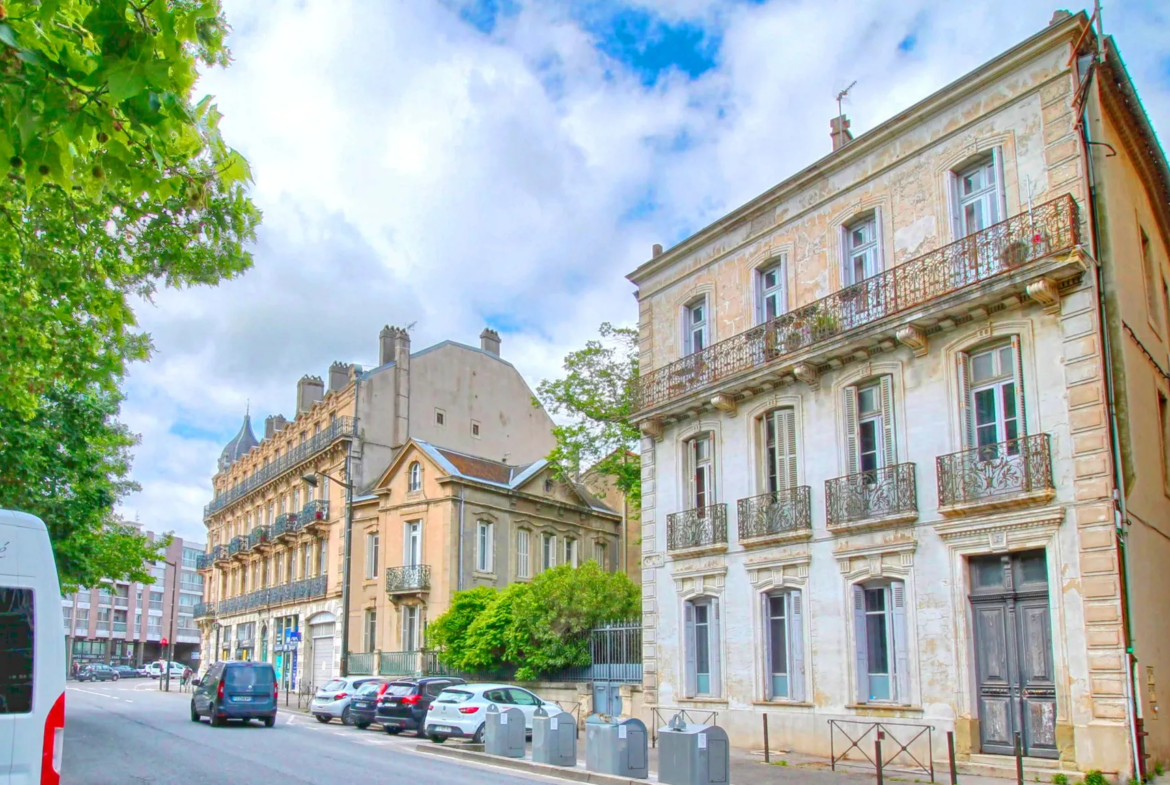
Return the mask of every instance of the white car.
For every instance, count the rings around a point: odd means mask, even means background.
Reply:
[[[314,715],[319,722],[328,723],[331,719],[338,718],[346,725],[352,725],[353,721],[350,706],[352,698],[361,686],[371,681],[382,682],[387,680],[376,676],[364,676],[362,677],[343,677],[331,680],[318,689],[310,705],[310,713]]]
[[[166,675],[166,663],[163,661],[156,661],[146,666],[148,673],[151,678],[160,678]],[[181,678],[187,666],[181,663],[172,661],[169,665],[170,671],[170,676],[172,680]]]
[[[507,684],[466,684],[445,689],[433,702],[426,717],[423,734],[435,742],[441,743],[450,738],[469,738],[474,743],[483,743],[486,709],[494,703],[500,710],[518,708],[523,712],[527,734],[531,734],[535,710],[547,702],[525,689]]]

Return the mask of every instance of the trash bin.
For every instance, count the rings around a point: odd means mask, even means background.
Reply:
[[[486,753],[511,758],[523,758],[525,754],[526,730],[523,712],[516,708],[500,710],[495,704],[490,704],[486,712],[484,740]]]
[[[577,726],[573,715],[555,707],[549,712],[542,706],[536,710],[533,720],[533,761],[558,766],[575,766],[577,762]]]
[[[658,769],[658,780],[665,785],[726,785],[729,781],[729,745],[727,733],[721,727],[687,723],[680,712],[658,733],[659,762]]]
[[[586,722],[586,768],[592,772],[642,779],[648,778],[647,739],[646,725],[637,719],[619,719],[598,715],[591,715]]]

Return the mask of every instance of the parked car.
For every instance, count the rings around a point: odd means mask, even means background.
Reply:
[[[135,668],[136,672],[139,677],[151,677],[151,672],[148,664],[140,667]]]
[[[152,678],[161,678],[166,674],[167,663],[161,660],[148,664],[147,669]],[[171,661],[169,664],[171,680],[181,678],[187,666],[178,662]]]
[[[451,677],[428,677],[416,679],[402,679],[389,683],[384,690],[378,694],[373,722],[379,723],[387,733],[393,735],[405,730],[414,730],[420,735],[432,702],[446,689],[453,686],[465,684],[465,679]],[[364,702],[359,695],[354,704],[355,719],[359,711],[359,702]],[[364,721],[364,706],[362,706],[362,721]],[[359,727],[363,727],[359,720],[355,720]]]
[[[331,680],[318,689],[310,705],[310,711],[319,722],[327,723],[336,718],[341,719],[344,725],[353,725],[353,716],[350,703],[353,697],[362,685],[371,681],[383,681],[379,677],[371,676],[362,677],[345,677]]]
[[[272,664],[246,661],[217,662],[209,670],[193,693],[190,708],[190,720],[198,723],[203,716],[207,716],[213,728],[221,726],[228,720],[239,720],[246,724],[249,719],[262,720],[269,729],[275,725],[277,713],[278,688]]]
[[[82,668],[79,672],[77,678],[78,681],[117,681],[120,677],[119,673],[112,667],[103,663],[93,663]]]
[[[113,670],[118,674],[120,678],[138,678],[140,675],[138,670],[128,665],[119,665],[113,666]]]
[[[353,724],[358,728],[364,730],[376,721],[376,710],[378,701],[389,685],[389,679],[376,679],[362,684],[352,698],[350,705]]]
[[[423,734],[435,742],[441,743],[450,738],[469,738],[475,743],[482,743],[486,710],[492,703],[502,710],[506,708],[518,708],[523,712],[527,734],[531,734],[534,712],[545,702],[533,693],[520,687],[501,684],[469,684],[446,689],[435,699],[425,719]]]

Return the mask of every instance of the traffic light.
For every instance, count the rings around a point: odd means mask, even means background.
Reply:
[[[164,638],[161,639],[161,645],[163,646],[167,646],[168,644],[168,639],[164,637]]]

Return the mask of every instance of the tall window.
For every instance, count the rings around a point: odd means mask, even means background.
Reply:
[[[402,627],[402,651],[416,651],[419,647],[419,606],[410,605],[403,608],[402,615],[403,626]]]
[[[292,493],[292,506],[290,512],[297,513],[300,511],[300,486],[298,486],[293,488]],[[306,492],[306,499],[308,495]]]
[[[577,540],[573,538],[566,538],[564,542],[565,547],[564,562],[574,568],[578,567],[578,555]]]
[[[377,645],[377,639],[376,634],[377,630],[376,623],[376,618],[377,614],[376,609],[367,609],[365,612],[364,628],[365,636],[365,644],[364,651],[369,652],[375,652]]]
[[[778,262],[757,271],[757,284],[759,295],[758,314],[760,322],[766,322],[775,318],[785,312],[786,308],[785,282],[782,262]]]
[[[879,248],[876,213],[870,213],[865,217],[845,227],[845,256],[844,285],[849,286],[876,275],[880,271]]]
[[[1150,240],[1145,230],[1139,227],[1140,239],[1140,246],[1148,310],[1148,318],[1151,323],[1157,324],[1159,317],[1158,290],[1156,267]]]
[[[295,581],[296,577],[295,566],[295,557],[294,550],[291,549],[286,552],[286,570],[287,580],[290,582]]]
[[[376,532],[369,532],[366,536],[366,563],[365,578],[372,579],[377,577],[377,572],[379,556],[379,534]]]
[[[689,501],[695,508],[702,509],[714,503],[714,467],[712,451],[712,439],[710,434],[703,434],[687,441],[687,454],[690,495]]]
[[[412,462],[409,468],[409,491],[413,492],[421,490],[421,462]]]
[[[267,505],[267,516],[265,522],[266,525],[272,525],[274,518],[274,503],[270,501]],[[259,521],[257,521],[257,525],[259,525]]]
[[[1012,342],[960,356],[961,371],[965,370],[966,380],[965,438],[970,446],[979,448],[981,458],[988,459],[998,457],[998,444],[1006,442],[1005,449],[1007,455],[1017,455],[1020,449],[1017,440],[1025,431],[1023,418],[1022,375],[1020,371],[1018,338],[1013,337]]]
[[[858,386],[850,386],[845,389],[845,408],[848,474],[871,472],[896,463],[892,382],[889,376],[882,376],[878,380]]]
[[[763,434],[765,453],[765,490],[770,494],[795,488],[798,483],[798,477],[795,410],[789,407],[775,410],[765,415],[763,419]]]
[[[766,665],[766,692],[769,700],[782,699],[800,701],[804,699],[804,674],[801,594],[798,589],[765,595],[763,599],[763,616],[765,625],[764,658]]]
[[[599,541],[594,543],[594,561],[604,569],[608,569],[607,556],[607,544]]]
[[[707,299],[703,297],[687,306],[685,313],[685,348],[687,355],[700,351],[708,345],[709,341]]]
[[[556,535],[545,533],[542,537],[541,567],[542,571],[550,569],[555,566],[556,546]]]
[[[684,606],[686,690],[687,696],[719,696],[721,692],[721,682],[718,603],[714,598],[702,597],[686,602]]]
[[[404,566],[413,567],[421,564],[421,533],[422,525],[421,521],[414,521],[405,523],[404,530]]]
[[[319,558],[318,575],[325,575],[326,571],[328,555],[328,541],[327,537],[323,537],[318,540],[318,554]]]
[[[1170,401],[1164,393],[1158,390],[1158,406],[1160,426],[1160,444],[1162,456],[1164,487],[1170,491]]]
[[[309,543],[305,543],[302,547],[302,579],[306,579],[310,577],[312,565],[312,550]]]
[[[493,530],[494,526],[491,522],[482,520],[477,522],[476,551],[476,569],[481,572],[490,573],[493,568]]]
[[[906,703],[909,699],[908,657],[905,614],[905,586],[900,580],[886,583],[857,584],[853,586],[857,687],[857,699],[859,703],[878,702]]]
[[[525,579],[530,577],[530,532],[524,528],[517,531],[517,578]]]
[[[982,230],[1002,220],[1000,186],[996,162],[993,155],[989,155],[956,174],[955,183],[958,210],[956,220],[959,237],[964,237]]]

